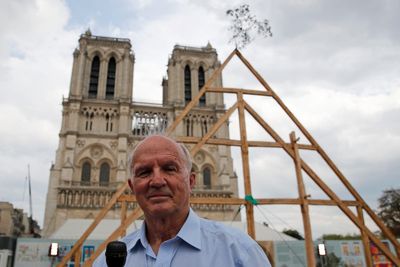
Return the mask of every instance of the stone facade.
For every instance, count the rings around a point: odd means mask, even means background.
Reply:
[[[120,185],[128,178],[129,173],[127,163],[128,157],[137,142],[150,134],[163,132],[183,109],[186,103],[198,93],[199,89],[219,65],[216,50],[209,44],[202,48],[175,46],[168,62],[167,77],[163,79],[163,105],[132,102],[133,74],[135,57],[129,39],[93,36],[88,32],[80,36],[79,46],[73,53],[73,64],[69,97],[63,100],[62,122],[55,162],[51,167],[45,214],[43,236],[48,237],[55,231],[69,218],[94,218]],[[197,174],[197,182],[193,195],[204,197],[228,197],[237,195],[237,178],[233,170],[230,148],[225,146],[206,145],[194,157],[193,169]],[[174,136],[189,136],[202,137],[225,111],[222,95],[208,93],[176,129]],[[197,205],[193,206],[201,216],[221,220],[232,220],[235,212],[232,207],[219,205]],[[221,138],[229,138],[228,124],[224,124],[216,135]],[[120,210],[118,204],[108,213],[107,218],[119,218]],[[222,86],[222,76],[216,80],[214,86]]]
[[[30,227],[30,220],[26,213],[21,209],[14,208],[12,204],[8,202],[0,202],[0,236],[25,237],[32,237],[30,236],[38,237],[40,232],[37,222],[33,220],[32,223],[32,230]],[[33,232],[31,234],[31,229]]]

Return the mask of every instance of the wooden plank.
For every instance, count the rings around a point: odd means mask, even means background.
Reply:
[[[354,214],[340,199],[319,177],[302,159],[301,164],[302,168],[317,185],[334,201],[335,201],[337,205],[355,225],[366,232],[369,237],[378,247],[383,253],[386,256],[393,262],[398,265],[400,265],[400,261],[398,257],[394,256],[390,251],[370,230],[360,223],[359,219]],[[245,108],[253,117],[275,140],[283,145],[285,143],[282,138],[261,118],[246,102],[245,104]],[[293,150],[285,146],[283,148],[293,159],[294,155]]]
[[[309,205],[313,205],[330,206],[337,206],[336,202],[333,202],[335,201],[328,199],[330,200],[320,199],[308,199],[308,201]],[[350,200],[342,200],[343,204],[344,204],[347,206],[356,206],[360,204],[356,201]]]
[[[123,194],[125,195],[121,195],[118,199],[119,202],[136,202],[136,198],[135,195],[131,194]]]
[[[82,251],[82,246],[80,246],[77,250],[74,255],[74,265],[79,266],[80,266],[81,257]]]
[[[143,212],[139,206],[138,208],[137,208],[133,211],[117,229],[102,243],[101,243],[88,260],[84,262],[83,267],[90,267],[96,259],[104,250],[109,242],[110,242],[117,239],[121,235],[123,231],[126,231],[126,228],[135,220],[139,218],[143,215]]]
[[[208,198],[198,197],[190,197],[190,203],[195,204],[218,204],[235,205],[239,205],[247,203],[243,198],[220,198],[212,197]],[[261,205],[299,205],[301,201],[297,198],[257,198],[257,202]],[[336,206],[336,202],[330,199],[308,199],[309,205],[330,206]],[[136,202],[136,196],[131,194],[129,195],[123,195],[117,200],[119,201]],[[360,204],[356,201],[346,200],[342,200],[343,203],[348,206],[356,206]]]
[[[182,120],[189,112],[198,102],[202,95],[205,94],[207,87],[209,87],[223,70],[227,64],[232,58],[236,53],[236,48],[235,50],[231,52],[231,53],[220,67],[216,70],[215,70],[211,76],[206,82],[197,95],[193,98],[191,102],[189,102],[183,110],[177,117],[173,123],[167,128],[166,133],[167,136],[170,136],[177,126]]]
[[[191,150],[190,152],[192,157],[193,156],[194,156],[206,142],[208,140],[214,135],[221,126],[224,123],[228,120],[230,115],[237,109],[238,105],[238,103],[235,103],[234,105],[225,112],[223,116],[221,116],[218,120],[213,126],[201,139]]]
[[[237,146],[241,146],[241,141],[239,140],[228,139],[218,138],[211,138],[207,140],[206,140],[205,144],[218,145]],[[282,148],[282,145],[280,143],[268,141],[252,141],[248,140],[248,146],[251,147],[263,147],[278,148]],[[180,136],[175,138],[177,142],[193,144],[200,142],[201,138],[199,137],[192,137]],[[316,148],[311,145],[305,144],[298,144],[298,149],[303,150],[316,150]],[[286,147],[291,145],[289,143],[285,143]]]
[[[236,146],[240,146],[241,144],[240,140],[235,140],[219,138],[211,138],[207,140],[206,140],[205,144],[218,145]],[[199,137],[194,137],[178,136],[180,137],[176,137],[176,141],[182,143],[196,144],[201,141],[201,138]]]
[[[190,200],[190,204],[213,204],[232,205],[242,205],[246,204],[246,201],[244,199],[238,198],[219,198],[213,197],[215,198],[194,197],[191,197]]]
[[[291,142],[292,146],[292,150],[294,151],[294,156],[293,160],[294,160],[296,176],[297,180],[299,197],[300,201],[300,207],[302,216],[305,239],[306,248],[307,266],[316,266],[313,241],[312,237],[311,224],[310,220],[308,202],[305,188],[302,175],[300,157],[298,149],[296,137],[294,132],[291,132],[290,137]]]
[[[121,219],[121,224],[126,220],[127,206],[127,202],[125,201],[124,200],[121,204],[121,214],[120,221]],[[121,234],[121,237],[124,237],[126,235],[126,231],[124,229]]]
[[[105,207],[102,209],[88,228],[82,235],[74,245],[72,249],[65,255],[61,261],[61,262],[56,266],[61,267],[65,266],[70,259],[73,254],[81,247],[83,243],[92,232],[99,223],[105,216],[109,210],[113,207],[117,200],[124,192],[128,187],[128,182],[125,182],[116,192],[112,197]]]
[[[232,88],[222,87],[208,87],[207,90],[207,92],[223,93],[232,93],[236,94],[241,93],[245,95],[250,95],[267,96],[271,96],[271,93],[269,92],[251,89]]]
[[[361,238],[363,243],[363,247],[365,260],[367,267],[373,267],[372,257],[370,247],[370,243],[367,234],[364,232],[366,231],[361,230]],[[359,204],[357,207],[357,211],[358,217],[363,224],[365,225],[362,207]]]
[[[249,157],[249,153],[247,139],[246,127],[245,114],[243,95],[240,93],[237,94],[238,102],[239,123],[240,129],[240,136],[242,144],[241,147],[242,162],[244,183],[244,190],[246,196],[252,196],[251,183],[250,176]],[[254,214],[254,208],[252,203],[248,202],[246,204],[246,211],[247,227],[248,233],[254,240],[255,238]]]

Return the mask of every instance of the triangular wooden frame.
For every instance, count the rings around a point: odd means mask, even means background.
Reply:
[[[400,266],[400,245],[395,237],[372,210],[316,141],[267,83],[236,48],[212,75],[198,93],[179,115],[166,131],[166,135],[173,135],[175,129],[206,92],[219,93],[232,93],[237,95],[237,100],[202,138],[181,136],[174,136],[178,142],[195,144],[191,150],[191,156],[195,155],[204,144],[235,146],[241,146],[245,196],[251,197],[250,171],[249,164],[249,147],[264,147],[281,148],[293,159],[295,166],[299,197],[295,198],[265,199],[257,199],[258,205],[275,204],[300,205],[302,214],[306,246],[307,266],[316,266],[309,213],[309,205],[324,205],[337,206],[360,230],[363,244],[366,263],[368,267],[373,266],[369,248],[371,240],[395,265]],[[83,242],[90,234],[98,223],[117,202],[121,202],[121,226],[113,232],[109,238],[103,242],[91,257],[83,264],[90,267],[96,257],[104,250],[107,243],[119,236],[124,236],[127,227],[136,219],[142,215],[142,211],[138,207],[127,217],[127,202],[135,202],[135,196],[124,194],[128,187],[126,182],[116,193],[106,207],[101,211],[92,224],[58,266],[64,266],[71,257],[75,254],[75,262],[80,262],[80,252]],[[310,144],[298,144],[295,133],[290,133],[290,143],[286,143],[279,135],[244,99],[243,95],[255,95],[272,97],[304,135]],[[211,86],[235,54],[266,90],[264,91],[250,90],[235,88],[216,88]],[[316,151],[328,165],[351,194],[355,200],[341,200],[299,155],[300,149],[312,150]],[[238,198],[214,198],[210,199],[198,198],[191,198],[191,203],[206,204],[217,204],[238,205],[242,204],[246,206],[247,227],[250,237],[255,238],[253,202]],[[236,109],[239,112],[240,140],[213,138],[214,134]],[[273,138],[276,142],[251,141],[247,139],[245,115],[245,111],[249,113],[269,135]],[[363,216],[365,211],[391,242],[395,248],[397,256],[392,253],[365,225]],[[306,195],[305,187],[303,181],[302,170],[308,175],[331,200],[311,199]],[[357,215],[348,207],[355,206],[357,210]]]

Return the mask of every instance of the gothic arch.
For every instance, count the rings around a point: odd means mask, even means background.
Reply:
[[[200,187],[199,188],[207,189],[211,188],[214,183],[215,185],[215,179],[217,179],[218,168],[218,164],[216,164],[216,160],[210,152],[206,150],[202,149],[196,153],[193,158],[193,162],[198,166],[197,178],[198,177],[196,184]],[[205,168],[210,168],[210,172],[211,176],[210,179],[210,186],[207,188],[204,184],[204,176],[203,178],[204,173],[203,172]]]
[[[115,167],[108,158],[104,158],[99,161],[96,166],[99,171],[98,176],[99,185],[102,186],[108,186],[110,182],[113,182],[113,177],[115,177],[114,173],[116,168]]]
[[[113,50],[111,51],[109,51],[104,54],[104,57],[107,63],[113,56],[115,59],[117,64],[118,66],[118,64],[122,59],[122,54],[117,51]]]
[[[89,157],[84,157],[80,159],[76,165],[77,168],[82,168],[83,163],[87,161],[94,167],[95,165],[94,161]]]
[[[103,144],[99,143],[94,143],[89,145],[83,149],[77,154],[76,158],[76,162],[81,162],[81,159],[86,158],[84,157],[90,158],[93,162],[94,166],[98,167],[98,163],[106,158],[110,161],[110,165],[115,167],[117,164],[117,159],[115,153],[108,147]],[[99,148],[103,151],[96,152]],[[98,157],[95,153],[99,153]]]
[[[213,181],[215,176],[215,172],[214,168],[211,164],[207,163],[203,165],[201,170],[202,180],[202,185],[204,189],[211,189],[213,184]]]
[[[88,157],[85,157],[81,159],[78,165],[78,170],[80,171],[76,172],[79,174],[78,181],[80,181],[81,185],[88,186],[90,185],[93,179],[94,167],[94,163],[92,159]]]
[[[208,64],[201,60],[197,62],[196,67],[198,70],[201,66],[206,74],[206,72],[207,72],[209,68]]]
[[[183,72],[184,71],[186,66],[190,66],[189,67],[191,71],[196,68],[196,67],[193,61],[192,61],[188,59],[187,59],[183,61],[182,62],[181,68]]]
[[[105,58],[105,53],[104,49],[98,48],[94,48],[92,49],[88,49],[87,53],[87,57],[90,62],[92,62],[93,58],[96,56],[98,56],[100,60],[100,62],[103,62],[106,57]]]

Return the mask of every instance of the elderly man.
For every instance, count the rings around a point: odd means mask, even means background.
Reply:
[[[131,166],[132,177],[128,182],[140,206],[144,212],[145,218],[143,225],[140,229],[130,234],[123,239],[127,246],[128,253],[125,266],[142,266],[146,267],[155,266],[188,266],[192,267],[227,266],[270,266],[265,254],[256,242],[247,235],[235,229],[227,227],[219,223],[200,218],[190,209],[189,200],[191,191],[195,183],[195,175],[191,170],[191,161],[190,154],[184,146],[165,136],[155,135],[146,138],[137,145],[132,155]],[[104,254],[95,262],[94,266],[106,266]]]

